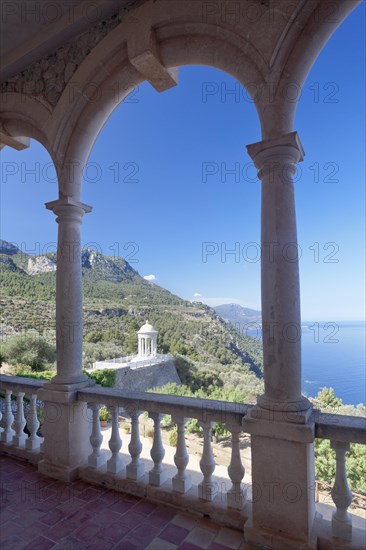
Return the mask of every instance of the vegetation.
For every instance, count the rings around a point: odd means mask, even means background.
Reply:
[[[200,386],[199,378],[206,378],[205,385],[219,383],[217,372],[221,369],[230,380],[221,377],[223,383],[245,386],[249,373],[262,377],[262,354],[260,341],[240,334],[217,315],[214,310],[201,303],[191,303],[144,279],[123,259],[116,257],[107,257],[89,250],[83,250],[82,257],[84,301],[84,334],[83,367],[88,368],[96,361],[135,353],[137,349],[137,332],[147,317],[159,332],[158,352],[175,354],[181,357],[182,370],[194,365],[197,380],[196,389]],[[29,257],[25,252],[0,255],[0,284],[3,292],[0,301],[2,310],[1,321],[5,339],[34,330],[51,346],[55,346],[56,337],[55,324],[55,272],[41,272],[31,276],[27,272]],[[55,253],[45,255],[52,261],[56,261]],[[6,356],[12,365],[19,360]],[[30,364],[28,359],[23,358],[19,364]]]
[[[346,453],[347,467],[347,477],[351,489],[360,491],[366,494],[366,455],[364,445],[356,444],[350,444],[350,451]],[[334,414],[339,414],[357,416],[365,416],[366,412],[366,408],[361,404],[356,407],[349,405],[344,405],[341,399],[336,396],[333,388],[328,388],[324,387],[314,399],[310,398],[315,408],[319,409],[323,412]],[[336,461],[335,458],[335,451],[331,449],[329,440],[315,439],[315,461],[316,479],[333,484],[335,476]]]
[[[56,350],[54,344],[50,343],[43,337],[34,331],[22,335],[18,335],[10,339],[2,345],[1,354],[1,360],[16,365],[25,367],[28,366],[35,372],[37,372],[49,369],[54,364],[56,357]]]
[[[107,408],[104,406],[100,408],[99,413],[99,417],[100,421],[105,422],[109,421],[111,417],[111,415]]]
[[[88,372],[84,371],[90,378],[94,380],[99,384],[104,387],[114,387],[115,383],[115,381],[116,371],[111,369],[99,369],[101,370],[96,370]]]
[[[107,257],[85,250],[82,256],[84,299],[84,335],[83,366],[87,368],[96,361],[135,353],[137,349],[137,331],[147,318],[159,332],[158,353],[172,353],[182,386],[171,384],[153,391],[164,393],[245,403],[255,402],[256,395],[263,393],[261,341],[241,334],[225,322],[208,306],[183,300],[164,289],[145,280],[123,259]],[[55,272],[43,272],[32,276],[27,273],[28,255],[20,252],[10,254],[0,254],[1,322],[5,338],[1,348],[0,360],[14,365],[18,375],[48,380],[54,376],[55,346]],[[366,493],[366,458],[361,445],[351,445],[347,465],[350,486]],[[365,415],[365,408],[344,405],[331,388],[324,388],[312,401],[316,408],[329,413]],[[315,445],[317,479],[327,481],[334,481],[335,455],[327,440],[316,440]],[[113,387],[115,380],[114,370],[102,369],[87,374],[102,386]],[[228,433],[224,424],[216,424],[212,433],[218,437],[225,437]],[[164,425],[172,430],[171,437],[175,442],[176,430],[169,415],[164,418]],[[187,423],[187,431],[201,431],[195,419]],[[48,254],[49,259],[56,261],[55,254]]]

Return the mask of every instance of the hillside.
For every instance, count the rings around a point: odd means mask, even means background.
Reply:
[[[122,258],[108,257],[89,249],[82,252],[82,263],[84,294],[84,361],[86,365],[95,360],[133,353],[138,349],[136,332],[147,318],[158,331],[158,352],[177,354],[186,359],[188,364],[193,364],[204,370],[214,369],[228,375],[238,373],[247,376],[253,373],[260,377],[262,373],[262,360],[261,343],[254,339],[241,335],[221,318],[212,308],[200,303],[192,303],[184,300],[155,284],[147,281]],[[55,305],[56,255],[52,254],[36,257],[27,255],[3,240],[0,244],[1,326],[4,339],[22,331],[34,329],[51,341],[55,341]]]
[[[260,326],[261,322],[261,313],[260,311],[240,306],[239,304],[232,303],[230,304],[225,304],[214,307],[214,309],[221,318],[235,327],[239,332],[244,333],[250,329],[254,329]]]

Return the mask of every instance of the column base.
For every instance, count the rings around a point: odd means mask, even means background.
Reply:
[[[172,485],[173,491],[183,494],[185,493],[191,488],[192,484],[190,476],[186,473],[186,477],[183,479],[177,476],[173,477],[172,480]]]
[[[107,471],[111,473],[116,474],[123,472],[125,469],[125,465],[122,459],[120,458],[119,460],[111,459],[110,458],[107,462]]]
[[[71,482],[79,477],[79,467],[71,468],[58,466],[47,461],[44,459],[38,462],[38,472],[46,476],[65,482]]]
[[[346,541],[352,541],[352,520],[349,514],[347,514],[348,518],[343,521],[339,520],[336,516],[336,510],[332,516],[332,535],[337,538],[342,539]]]
[[[88,466],[95,469],[98,469],[106,463],[106,461],[104,457],[102,456],[95,457],[93,456],[89,456],[88,459]]]
[[[92,424],[85,402],[76,401],[76,388],[69,392],[53,390],[54,386],[50,384],[43,387],[38,393],[38,397],[44,401],[44,418],[42,426],[42,431],[44,438],[42,449],[44,455],[41,467],[42,473],[65,481],[70,481],[78,476],[78,467],[87,465],[89,457],[92,451],[90,439]]]
[[[254,532],[263,533],[264,540],[254,541],[258,544],[268,544],[268,540],[300,540],[302,545],[285,546],[281,543],[269,547],[281,550],[298,548],[312,548],[311,544],[306,545],[310,538],[313,531],[315,512],[315,493],[314,456],[313,444],[315,427],[313,422],[304,423],[304,418],[299,422],[279,422],[249,417],[243,417],[243,430],[251,435],[252,477],[252,519]]]
[[[160,486],[164,484],[167,479],[167,474],[165,470],[161,471],[163,472],[158,472],[150,471],[149,474],[149,484],[155,486]]]
[[[9,431],[11,432],[6,433],[3,431],[0,436],[0,441],[7,444],[11,444],[13,441],[13,437],[15,437],[15,431],[13,430]]]
[[[25,446],[27,450],[34,451],[40,450],[41,445],[43,441],[43,438],[38,436],[37,436],[33,439],[28,438],[25,443]]]
[[[236,492],[232,491],[228,491],[227,494],[227,506],[234,509],[241,510],[243,509],[246,499],[246,489],[242,489],[240,493],[239,494]]]
[[[126,467],[126,477],[131,480],[137,481],[139,479],[144,476],[145,471],[143,462],[137,465],[136,465],[129,463]]]
[[[198,495],[201,500],[209,501],[213,501],[218,493],[218,486],[216,482],[213,482],[209,484],[201,483],[198,486]]]
[[[266,420],[274,420],[284,422],[307,423],[312,413],[312,405],[308,399],[302,396],[297,401],[282,401],[270,399],[264,395],[260,395],[257,400],[257,405],[250,410],[250,416],[254,418]]]
[[[290,536],[285,533],[281,534],[272,532],[262,528],[255,527],[251,518],[245,523],[244,530],[244,538],[246,543],[264,547],[269,550],[317,550],[318,546],[318,539],[315,528],[313,529],[312,534],[308,539],[303,539]],[[321,519],[321,515],[316,513],[316,524],[320,523]]]
[[[50,382],[46,383],[40,391],[41,392],[48,390],[55,392],[67,392],[71,393],[90,386],[94,386],[96,384],[95,380],[88,378],[86,374],[84,379],[76,382],[72,382],[61,378],[53,377]]]
[[[13,445],[18,446],[16,447],[24,448],[26,443],[27,437],[25,433],[22,434],[24,435],[16,436],[18,435],[13,436],[13,442],[12,440]]]

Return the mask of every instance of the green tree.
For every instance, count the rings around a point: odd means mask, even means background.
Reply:
[[[56,356],[56,352],[55,345],[48,342],[46,339],[35,332],[32,332],[25,335],[17,335],[7,341],[2,347],[2,354],[3,360],[13,365],[30,366],[33,371],[41,371],[47,369],[55,362]]]
[[[323,387],[316,397],[315,400],[319,408],[320,407],[331,407],[335,408],[339,407],[343,405],[342,400],[336,396],[333,387],[327,388],[328,387]]]

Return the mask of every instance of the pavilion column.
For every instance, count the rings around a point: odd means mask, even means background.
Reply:
[[[39,471],[49,476],[68,481],[78,476],[78,467],[87,463],[87,458],[90,453],[90,436],[92,423],[84,403],[76,401],[76,390],[94,383],[82,371],[82,348],[83,340],[82,317],[82,282],[80,228],[83,215],[91,211],[90,207],[70,197],[63,195],[60,199],[46,204],[46,207],[56,213],[58,226],[58,239],[56,285],[56,319],[57,375],[39,391],[38,397],[44,401],[44,420],[42,430],[45,437],[43,447],[44,455],[39,464]]]
[[[293,132],[276,138],[249,145],[248,151],[258,169],[262,185],[261,235],[261,274],[264,383],[265,392],[243,420],[243,430],[251,434],[252,472],[252,516],[245,525],[244,533],[246,541],[280,550],[295,548],[316,548],[316,541],[311,537],[315,514],[314,489],[314,424],[310,402],[301,395],[301,329],[298,252],[293,178],[296,171],[296,163],[303,159],[304,153],[297,133]]]

